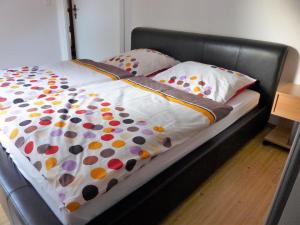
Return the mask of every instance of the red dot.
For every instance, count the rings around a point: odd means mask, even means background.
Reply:
[[[114,136],[110,134],[106,134],[106,135],[101,136],[101,139],[104,141],[109,141],[113,139],[114,137]]]
[[[50,86],[50,89],[57,89],[59,87],[57,86]]]
[[[94,124],[90,123],[85,123],[84,122],[83,127],[87,129],[92,129],[94,126]]]
[[[46,152],[46,156],[47,155],[55,154],[59,149],[59,147],[57,146],[49,146]]]
[[[76,114],[82,114],[86,113],[86,110],[78,110],[77,109]]]
[[[52,101],[56,99],[54,97],[50,97],[45,100],[50,101]]]
[[[105,113],[103,113],[102,116],[104,117],[109,116],[113,116],[113,114],[109,112]]]
[[[0,97],[0,102],[5,102],[7,99],[8,98]]]
[[[105,106],[110,106],[111,104],[107,102],[104,102],[100,105],[107,107]]]
[[[116,126],[120,125],[120,122],[118,121],[111,121],[108,123],[112,126]]]
[[[108,168],[115,170],[118,170],[122,168],[123,166],[123,164],[121,160],[117,159],[111,159],[108,163]]]
[[[53,122],[50,120],[43,120],[38,123],[41,125],[46,126],[51,124]]]
[[[50,109],[48,110],[43,111],[43,113],[47,114],[51,114],[55,112],[54,110]]]
[[[25,147],[25,152],[26,154],[30,154],[32,151],[34,147],[34,143],[31,141],[27,143]]]
[[[169,80],[168,84],[169,83],[172,84],[173,82],[174,84],[175,80]]]
[[[125,70],[129,72],[133,69],[129,68],[127,69]]]
[[[37,80],[31,80],[30,82],[35,83],[33,82],[37,82]]]
[[[48,95],[42,94],[38,96],[39,99],[42,98],[46,97]]]

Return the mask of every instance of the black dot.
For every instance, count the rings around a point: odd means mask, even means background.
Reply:
[[[118,184],[118,180],[116,179],[112,179],[112,181],[111,179],[107,185],[107,187],[106,191],[108,191],[116,185]]]
[[[68,89],[70,87],[67,85],[62,85],[61,88],[64,89]]]
[[[72,146],[69,148],[69,152],[75,155],[79,154],[79,153],[83,152],[84,148],[80,145],[74,145],[76,146]]]
[[[79,119],[81,118],[75,117],[70,120],[72,123],[76,123],[76,124],[81,122],[83,120]]]
[[[82,191],[82,195],[84,199],[84,200],[88,201],[93,199],[97,196],[99,192],[97,187],[93,185],[87,185],[89,186],[85,186]]]
[[[16,98],[18,99],[14,99],[13,102],[15,104],[21,103],[25,101],[24,100],[20,98]]]
[[[137,162],[135,159],[130,159],[132,160],[128,160],[126,164],[126,167],[125,167],[127,171],[132,171],[135,166]]]
[[[137,145],[141,145],[145,144],[146,141],[144,137],[138,136],[136,137],[135,137],[132,139],[134,143],[139,144]]]
[[[134,123],[134,120],[130,119],[127,119],[123,120],[123,123],[128,124],[130,124]]]
[[[67,109],[60,109],[59,108],[58,113],[68,113],[70,111]]]
[[[69,99],[69,103],[72,104],[74,104],[78,102],[78,100],[73,99]]]

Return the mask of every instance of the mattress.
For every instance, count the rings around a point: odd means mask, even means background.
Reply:
[[[259,102],[260,94],[251,90],[248,89],[227,103],[233,107],[233,111],[228,116],[190,138],[189,143],[184,143],[171,149],[157,157],[145,166],[136,172],[135,171],[135,176],[131,176],[114,187],[113,189],[99,197],[91,201],[75,212],[69,214],[64,208],[64,206],[53,198],[44,190],[48,189],[46,181],[30,163],[23,157],[19,151],[12,151],[8,148],[7,150],[17,167],[23,175],[33,186],[55,214],[64,225],[80,225],[85,224],[121,200],[132,192],[140,187],[152,178],[183,157],[192,151],[224,130],[256,106]]]

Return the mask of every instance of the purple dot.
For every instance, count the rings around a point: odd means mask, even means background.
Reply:
[[[93,133],[89,131],[87,132],[86,132],[83,134],[84,138],[91,139],[96,138],[96,135]]]
[[[187,79],[186,78],[186,76],[182,76],[178,79],[183,80]]]
[[[63,131],[59,129],[57,130],[53,130],[50,135],[53,137],[57,137],[62,135],[63,133]]]
[[[145,135],[153,135],[154,133],[154,132],[148,129],[146,129],[141,132]]]
[[[59,193],[59,198],[62,203],[64,201],[66,197],[64,193]]]
[[[65,161],[62,165],[62,168],[67,171],[73,171],[76,167],[77,163],[75,161],[71,160],[69,160]]]
[[[68,103],[66,105],[65,103],[65,107],[68,109],[71,109],[72,108],[72,104]]]
[[[87,110],[85,114],[87,115],[91,115],[95,113],[91,110]]]
[[[124,130],[120,128],[116,128],[114,131],[114,133],[122,133],[123,131]]]
[[[130,147],[130,152],[135,155],[138,155],[140,153],[141,149],[139,146],[134,146]]]
[[[140,126],[144,126],[148,124],[147,123],[146,121],[138,121],[136,124]]]

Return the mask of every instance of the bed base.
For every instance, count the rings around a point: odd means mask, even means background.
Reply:
[[[287,46],[271,43],[236,38],[215,36],[147,28],[136,28],[132,33],[132,48],[150,48],[158,50],[182,61],[194,60],[238,71],[250,75],[260,81],[253,89],[259,92],[261,96],[259,105],[228,128],[180,160],[112,207],[90,222],[89,225],[152,225],[156,224],[198,187],[208,177],[238,150],[262,129],[267,122],[270,114],[272,103],[287,53]],[[6,153],[4,149],[0,148],[0,200],[10,220],[12,225],[61,225],[59,220],[54,214],[32,186],[24,178]]]

